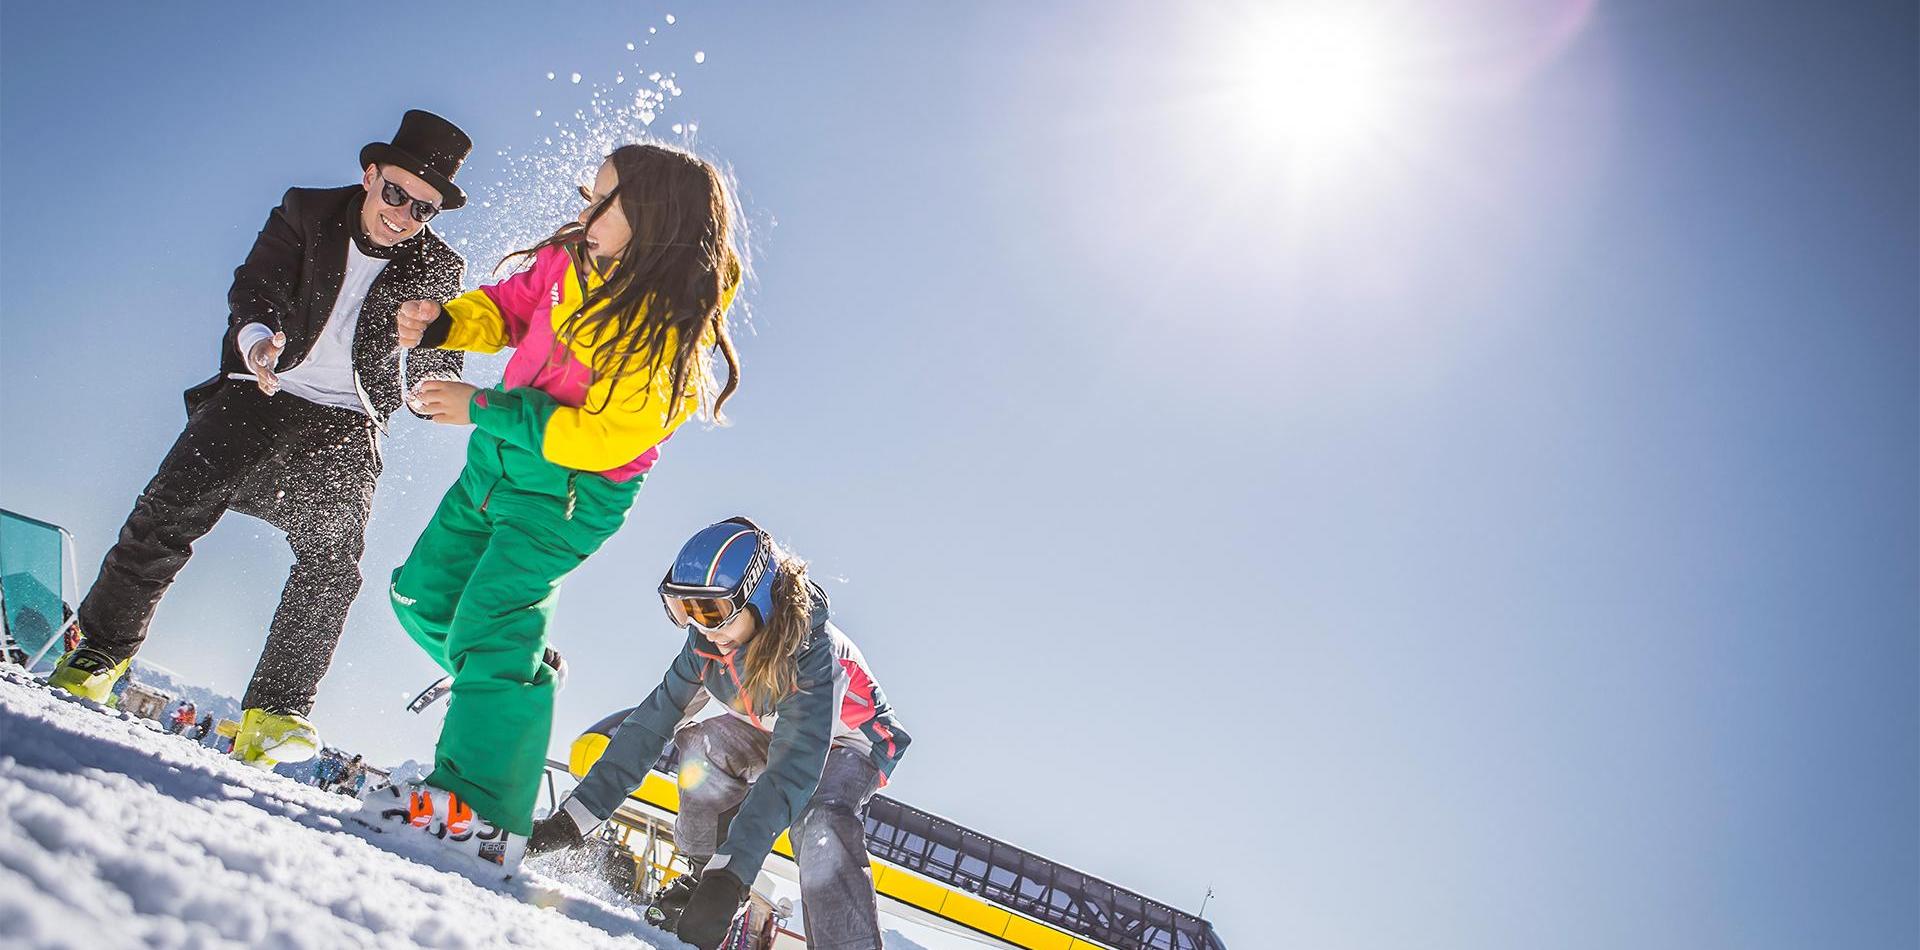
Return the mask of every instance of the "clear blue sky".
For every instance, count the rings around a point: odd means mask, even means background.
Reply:
[[[1338,151],[1297,138],[1306,120],[1243,93],[1283,66],[1237,46],[1288,4],[1208,3],[771,4],[714,11],[649,3],[244,5],[4,6],[0,22],[0,504],[71,527],[87,578],[183,421],[179,391],[212,372],[231,273],[285,186],[350,183],[357,151],[420,106],[460,122],[479,145],[461,180],[477,200],[436,223],[483,267],[572,209],[518,199],[592,164],[568,150],[597,85],[629,98],[653,71],[678,73],[655,129],[695,121],[698,146],[736,171],[752,217],[758,274],[733,426],[675,438],[623,533],[568,582],[555,635],[576,669],[560,704],[555,745],[649,690],[678,644],[649,590],[675,545],[697,525],[745,511],[809,557],[917,739],[891,790],[896,796],[1191,910],[1202,898],[1231,947],[1912,947],[1920,882],[1920,592],[1920,106],[1912,3],[1353,3],[1399,25],[1389,110]],[[400,708],[435,671],[396,628],[380,591],[458,467],[464,434],[404,418],[391,439],[358,602],[315,714],[329,740],[387,759],[428,756],[436,726]],[[274,531],[235,514],[207,538],[160,612],[144,656],[235,695],[243,689],[290,558]],[[1332,73],[1288,82],[1290,110],[1345,94]]]

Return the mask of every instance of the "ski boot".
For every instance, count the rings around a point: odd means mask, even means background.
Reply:
[[[244,711],[242,723],[235,739],[231,756],[242,762],[268,771],[278,764],[304,761],[313,758],[322,745],[315,726],[303,716],[258,708],[250,708]]]
[[[61,689],[81,698],[104,704],[108,701],[117,682],[127,671],[130,665],[130,659],[119,660],[99,650],[81,646],[63,655],[47,680],[48,688]]]
[[[527,839],[501,828],[477,813],[458,794],[421,782],[404,782],[381,787],[366,797],[355,820],[376,830],[408,828],[423,832],[446,850],[488,863],[510,877],[517,873],[525,852]]]

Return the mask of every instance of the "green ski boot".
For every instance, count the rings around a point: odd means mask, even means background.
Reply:
[[[116,682],[127,672],[131,659],[119,660],[101,651],[82,646],[63,655],[47,680],[48,688],[61,689],[81,698],[104,704],[108,701]]]
[[[244,711],[242,722],[235,739],[232,757],[266,771],[278,764],[303,761],[313,758],[322,746],[315,726],[303,716],[258,708],[249,708]]]

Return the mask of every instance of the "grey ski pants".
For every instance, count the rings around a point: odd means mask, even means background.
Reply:
[[[796,851],[807,940],[810,950],[881,950],[882,945],[870,865],[864,841],[864,809],[880,785],[880,772],[863,752],[837,746],[828,753],[819,785],[788,835]],[[727,824],[752,784],[766,768],[770,735],[730,715],[720,715],[684,728],[676,736],[683,776],[695,762],[706,774],[696,789],[682,788],[674,835],[676,848],[702,865],[725,840]]]

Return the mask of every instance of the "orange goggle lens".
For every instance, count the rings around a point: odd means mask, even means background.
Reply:
[[[679,627],[691,623],[709,629],[715,629],[729,620],[738,609],[731,600],[722,598],[689,598],[663,594],[662,599],[670,616]]]

